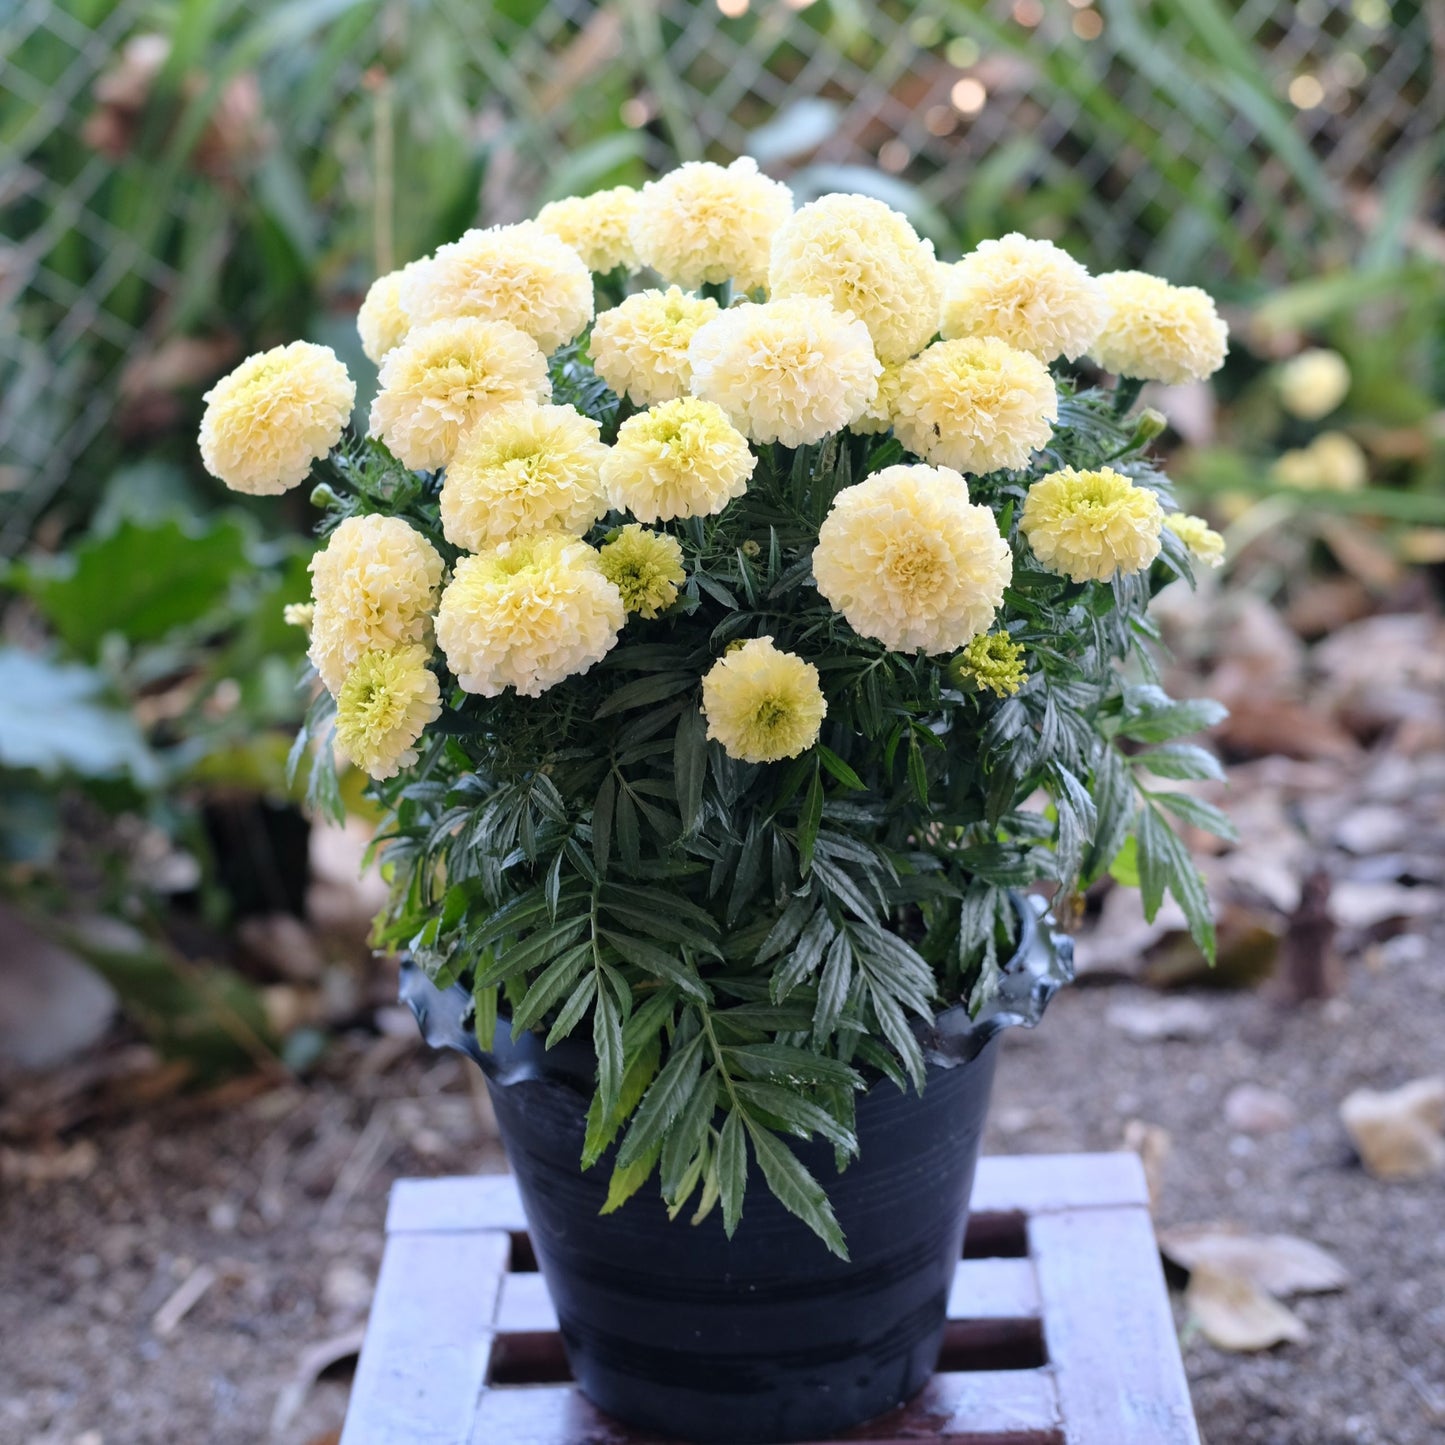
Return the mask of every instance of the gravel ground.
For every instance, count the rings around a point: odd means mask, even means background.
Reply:
[[[122,1120],[73,1132],[60,1156],[9,1151],[0,1215],[0,1440],[9,1445],[323,1444],[334,1440],[345,1407],[347,1370],[379,1260],[384,1201],[393,1177],[501,1167],[485,1107],[459,1064],[426,1056],[401,1037],[343,1039],[323,1076],[304,1090],[288,1088],[210,1103],[171,1099]],[[1285,1010],[1256,994],[1198,993],[1212,1023],[1206,1038],[1137,1043],[1107,1019],[1118,1003],[1159,997],[1130,985],[1079,987],[1060,996],[1040,1030],[1010,1037],[1000,1070],[988,1148],[995,1153],[1118,1148],[1144,1124],[1167,1132],[1171,1146],[1158,1173],[1160,1225],[1227,1219],[1260,1231],[1300,1233],[1338,1255],[1353,1277],[1344,1291],[1295,1301],[1311,1339],[1257,1356],[1225,1355],[1202,1341],[1175,1300],[1199,1421],[1210,1445],[1422,1445],[1445,1438],[1445,1187],[1440,1183],[1380,1184],[1359,1168],[1336,1116],[1338,1101],[1356,1086],[1390,1087],[1441,1067],[1445,987],[1439,947],[1397,939],[1352,961],[1337,999]],[[1287,1131],[1256,1139],[1225,1124],[1222,1101],[1241,1082],[1277,1089],[1293,1102],[1298,1119]],[[179,1321],[177,1289],[211,1281]],[[330,1355],[342,1364],[314,1379]]]

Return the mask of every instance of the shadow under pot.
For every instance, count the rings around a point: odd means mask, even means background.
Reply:
[[[1072,941],[1055,937],[1040,900],[1016,899],[1020,940],[995,996],[973,1019],[961,1004],[943,1011],[918,1031],[928,1066],[923,1094],[880,1080],[857,1098],[858,1157],[838,1175],[830,1144],[786,1141],[826,1189],[850,1249],[851,1263],[838,1259],[768,1192],[757,1169],[750,1170],[742,1221],[730,1241],[716,1209],[697,1226],[670,1219],[653,1185],[603,1217],[612,1154],[584,1173],[579,1164],[596,1067],[590,1043],[575,1035],[549,1051],[533,1032],[514,1040],[503,1019],[491,1051],[481,1051],[469,1025],[470,994],[460,984],[439,992],[415,966],[404,966],[401,989],[429,1044],[465,1053],[482,1067],[576,1382],[593,1403],[620,1420],[675,1440],[753,1445],[821,1438],[900,1406],[927,1383],[938,1358],[995,1068],[999,1034],[1011,1025],[1035,1025],[1056,989],[1072,978]]]

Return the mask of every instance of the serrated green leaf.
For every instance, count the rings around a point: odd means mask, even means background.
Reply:
[[[599,936],[625,959],[652,974],[675,984],[685,993],[702,1001],[707,1001],[711,995],[694,969],[683,960],[643,940],[622,933],[603,929]]]
[[[853,981],[852,947],[846,932],[840,931],[834,939],[821,975],[812,1024],[815,1042],[821,1047],[831,1037],[846,1004]]]
[[[593,804],[591,848],[598,876],[605,876],[610,855],[610,848],[617,789],[615,774],[610,769],[599,788]]]
[[[546,1047],[550,1049],[569,1035],[575,1028],[591,1004],[596,990],[597,981],[595,972],[585,976],[570,996],[558,1015],[546,1039]]]
[[[627,1037],[625,1028],[624,1036],[628,1059],[616,1107],[610,1114],[604,1116],[599,1095],[595,1091],[589,1106],[581,1165],[584,1170],[592,1167],[615,1138],[622,1125],[636,1108],[656,1074],[661,1055],[660,1041],[655,1034],[634,1045]],[[629,1022],[629,1026],[639,1018],[640,1009]]]
[[[866,785],[855,770],[833,751],[820,743],[816,745],[815,750],[822,765],[831,775],[845,786],[854,791],[866,791]]]
[[[770,1189],[786,1209],[816,1233],[830,1251],[846,1262],[849,1258],[845,1241],[826,1193],[811,1174],[784,1143],[766,1128],[744,1118],[754,1153]]]
[[[728,1238],[732,1238],[741,1218],[746,1184],[747,1160],[746,1138],[740,1113],[734,1110],[729,1112],[722,1128],[716,1159],[718,1189],[722,1202],[724,1227]]]
[[[1145,769],[1158,777],[1176,780],[1200,780],[1223,781],[1226,775],[1221,762],[1206,749],[1195,744],[1171,743],[1150,749],[1132,757],[1129,762],[1136,769]]]
[[[850,1156],[857,1154],[858,1142],[854,1132],[837,1121],[823,1108],[793,1089],[764,1081],[739,1081],[733,1085],[738,1098],[747,1102],[754,1117],[758,1110],[770,1116],[798,1137],[806,1139],[820,1133]]]
[[[1191,795],[1173,792],[1151,792],[1152,800],[1167,809],[1189,824],[1228,841],[1238,841],[1238,834],[1232,822],[1222,810],[1200,798]]]
[[[674,740],[674,772],[676,801],[685,833],[691,833],[698,823],[707,768],[706,720],[699,709],[690,706],[680,714]]]
[[[583,943],[561,954],[529,985],[514,1008],[512,1031],[515,1039],[538,1023],[548,1011],[575,986],[585,964],[590,961],[591,953],[590,943]]]
[[[702,1036],[697,1035],[675,1052],[649,1088],[619,1148],[618,1161],[623,1167],[643,1157],[655,1146],[659,1151],[665,1133],[671,1126],[693,1090],[700,1067]]]
[[[686,1197],[682,1192],[688,1165],[702,1149],[715,1109],[718,1076],[716,1069],[708,1069],[701,1075],[674,1123],[667,1133],[660,1161],[661,1166],[660,1183],[664,1199],[672,1206],[680,1206]]]
[[[599,1213],[605,1215],[615,1212],[645,1184],[657,1165],[662,1146],[659,1140],[647,1153],[625,1165],[616,1164],[610,1177],[607,1197]]]
[[[807,876],[812,864],[815,845],[822,816],[823,802],[823,793],[820,772],[815,768],[800,811],[797,834],[800,871],[803,876]]]
[[[623,1071],[623,1046],[621,1022],[616,1003],[606,988],[597,992],[594,1011],[594,1048],[597,1059],[598,1092],[603,1112],[610,1113],[615,1109],[620,1093]]]

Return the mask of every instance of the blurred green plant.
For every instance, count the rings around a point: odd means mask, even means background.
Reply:
[[[161,500],[184,492],[184,477],[154,466],[115,474],[92,526],[68,552],[12,563],[0,576],[8,634],[45,639],[40,645],[0,644],[0,888],[112,981],[126,1008],[161,1049],[207,1075],[272,1057],[273,1040],[256,991],[223,963],[222,932],[247,903],[275,911],[297,901],[305,879],[305,832],[286,778],[288,735],[304,708],[295,681],[306,636],[282,620],[283,605],[308,594],[307,546],[265,540],[245,514],[221,512],[197,524],[182,522]],[[251,812],[262,835],[271,816],[296,816],[301,855],[287,869],[289,888],[270,886],[278,859],[238,856],[228,846],[223,823],[238,809]],[[110,917],[123,929],[73,926],[84,915]],[[173,926],[182,915],[197,920],[182,940]],[[199,946],[206,963],[188,957]]]

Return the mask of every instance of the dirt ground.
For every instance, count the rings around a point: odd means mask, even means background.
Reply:
[[[483,1100],[461,1064],[427,1056],[399,1033],[345,1038],[319,1080],[223,1105],[173,1100],[81,1131],[51,1163],[52,1179],[16,1179],[13,1153],[0,1211],[0,1442],[17,1445],[246,1445],[327,1442],[344,1414],[349,1366],[378,1266],[386,1192],[395,1177],[501,1168]],[[1170,1146],[1158,1173],[1160,1226],[1226,1219],[1263,1232],[1298,1232],[1335,1253],[1352,1275],[1345,1290],[1294,1302],[1311,1339],[1255,1356],[1217,1352],[1177,1312],[1201,1430],[1213,1445],[1422,1445],[1445,1438],[1445,1190],[1440,1181],[1381,1184],[1361,1170],[1335,1114],[1339,1100],[1355,1086],[1390,1087],[1441,1066],[1445,987],[1440,934],[1401,936],[1351,961],[1342,994],[1327,1003],[1281,1008],[1255,993],[1196,993],[1211,1023],[1204,1038],[1137,1042],[1109,1020],[1118,1003],[1159,997],[1130,984],[1077,988],[1061,996],[1038,1032],[1011,1036],[1002,1062],[987,1147],[994,1153],[1119,1148],[1145,1124],[1167,1131]],[[1223,1100],[1241,1082],[1277,1089],[1293,1103],[1297,1119],[1288,1130],[1257,1139],[1226,1124]],[[176,1291],[210,1282],[179,1320]]]

